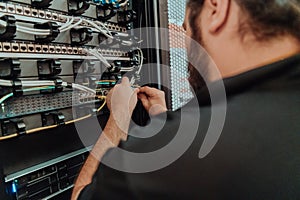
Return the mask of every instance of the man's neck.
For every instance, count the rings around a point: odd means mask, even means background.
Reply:
[[[219,69],[223,78],[231,77],[254,69],[259,68],[264,66],[289,57],[294,55],[300,53],[300,46],[298,41],[292,37],[281,37],[283,38],[278,38],[271,41],[265,42],[258,42],[252,43],[248,42],[247,45],[243,44],[236,44],[236,52],[230,52],[235,56],[232,56],[233,60],[228,60],[226,66],[219,63]],[[228,63],[231,62],[231,64]]]

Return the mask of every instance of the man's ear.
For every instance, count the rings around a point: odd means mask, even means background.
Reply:
[[[211,33],[215,33],[219,31],[226,22],[227,18],[228,20],[229,11],[231,0],[206,0],[207,4],[210,9],[210,13],[209,13],[211,21],[210,20],[209,26],[208,28]]]

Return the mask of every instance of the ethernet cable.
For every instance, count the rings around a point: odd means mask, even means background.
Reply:
[[[92,55],[99,59],[107,68],[111,67],[111,65],[103,56],[97,49],[94,49],[90,50],[86,49],[86,51],[87,53]]]
[[[124,2],[119,4],[120,7],[124,7],[128,4],[129,0],[125,0]],[[120,1],[119,0],[119,2],[120,2]]]
[[[67,19],[66,23],[61,26],[60,29],[60,30],[64,29],[69,26],[72,25],[75,19],[75,17],[67,17]]]
[[[114,39],[113,38],[113,36],[110,30],[102,23],[98,21],[95,21],[95,22],[91,20],[83,19],[83,21],[87,23],[93,27],[97,30],[99,31],[108,38]]]
[[[137,49],[139,53],[138,54],[139,60],[140,58],[139,63],[138,69],[135,73],[135,75],[140,75],[142,68],[144,60],[143,53],[141,49],[139,48]],[[136,80],[135,76],[133,76],[130,81],[130,84],[133,85],[134,85],[134,84]]]
[[[72,23],[69,25],[60,27],[60,31],[63,32],[65,32],[71,29],[79,26],[83,21],[83,19],[81,18],[75,18],[74,17],[73,22],[76,21],[74,19],[78,20],[76,23],[72,24]]]

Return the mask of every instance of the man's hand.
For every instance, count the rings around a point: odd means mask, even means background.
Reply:
[[[107,105],[111,113],[110,118],[115,121],[115,122],[118,126],[123,132],[127,133],[129,125],[133,111],[136,106],[137,102],[137,93],[139,92],[139,88],[134,90],[132,89],[128,78],[126,77],[124,78],[123,78],[121,83],[115,86],[109,93],[107,97]]]
[[[165,99],[165,93],[162,91],[154,88],[148,87],[147,86],[139,89],[139,92],[138,97],[142,102],[143,105],[150,115],[157,115],[167,111],[167,109]]]

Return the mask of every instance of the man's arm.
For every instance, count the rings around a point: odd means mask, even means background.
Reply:
[[[98,140],[94,146],[81,171],[76,181],[73,191],[71,200],[76,200],[79,196],[82,189],[92,182],[92,178],[98,167],[102,158],[109,148],[117,147],[121,140],[126,140],[130,121],[133,110],[137,102],[137,94],[138,90],[133,91],[130,86],[129,80],[126,78],[124,78],[121,84],[116,86],[110,93],[107,98],[107,105],[110,110],[111,114],[104,130]]]
[[[92,178],[98,167],[100,163],[101,159],[107,151],[108,149],[112,148],[117,147],[121,139],[118,135],[122,135],[126,134],[117,126],[114,120],[110,118],[104,130],[87,159],[81,170],[81,171],[76,181],[73,191],[72,196],[72,200],[73,200],[77,199],[79,195],[83,188],[90,184],[92,182]]]

